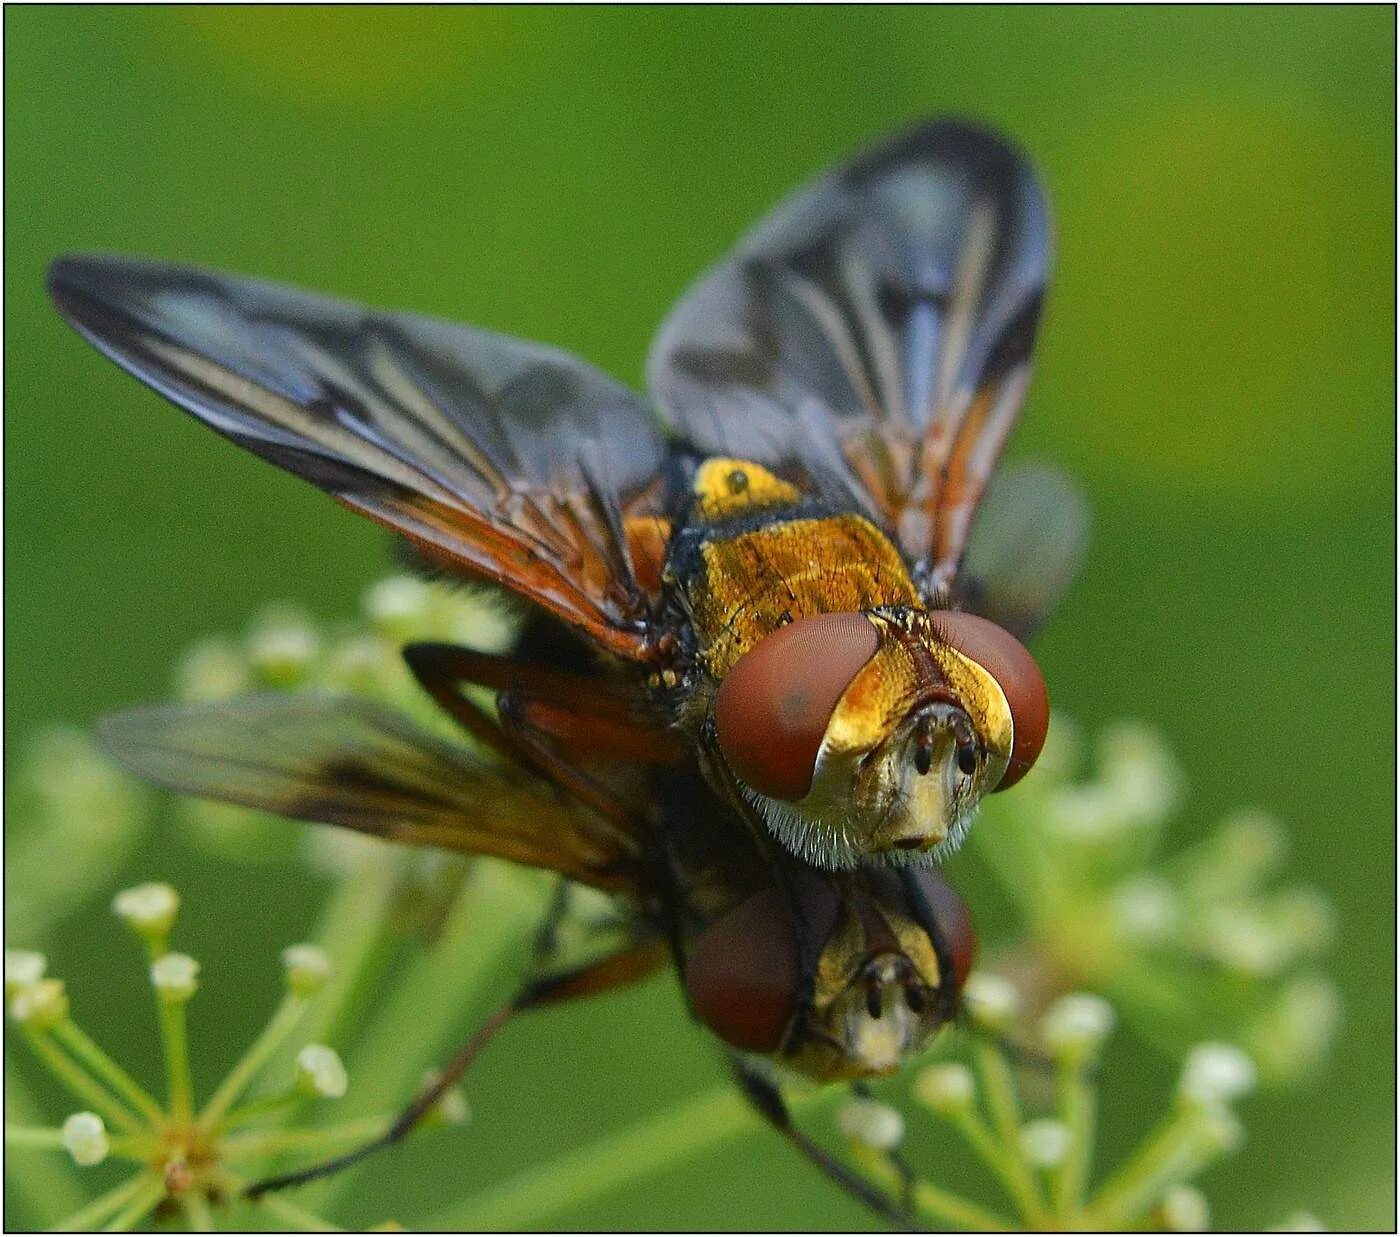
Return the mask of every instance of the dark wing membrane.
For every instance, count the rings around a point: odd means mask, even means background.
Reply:
[[[68,257],[53,264],[48,285],[55,302],[81,333],[118,364],[233,441],[324,489],[346,504],[406,536],[435,561],[490,578],[547,608],[616,653],[637,657],[645,647],[645,605],[625,549],[619,508],[657,474],[664,448],[659,429],[639,399],[613,380],[562,351],[432,319],[385,313],[272,285],[167,265],[108,257]]]
[[[976,506],[1016,415],[1029,377],[1031,351],[1049,267],[1049,213],[1031,168],[1013,148],[989,133],[956,121],[938,121],[891,140],[830,173],[785,201],[679,302],[655,340],[648,367],[652,393],[664,415],[703,451],[750,458],[783,472],[802,472],[823,487],[842,486],[894,534],[933,591],[951,581]]]
[[[992,478],[973,524],[956,583],[960,602],[1026,640],[1041,626],[1076,575],[1088,540],[1090,521],[1088,505],[1079,487],[1057,468],[1044,463],[1019,463],[1002,469]]]
[[[137,708],[102,720],[97,730],[106,747],[128,770],[167,789],[254,808],[298,819],[343,826],[388,840],[498,857],[556,871],[576,880],[612,891],[630,889],[638,848],[635,841],[525,779],[424,732],[392,711],[356,698],[309,694],[256,696],[230,701]]]

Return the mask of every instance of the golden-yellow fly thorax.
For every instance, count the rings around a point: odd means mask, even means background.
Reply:
[[[717,458],[706,461],[697,471],[693,485],[698,523],[715,526],[701,541],[699,570],[683,583],[706,670],[721,679],[744,653],[783,624],[816,614],[860,611],[885,606],[917,606],[922,604],[901,556],[887,537],[869,521],[857,514],[809,515],[801,511],[802,492],[756,464],[738,459]],[[746,521],[745,516],[759,517],[772,511],[772,521]]]

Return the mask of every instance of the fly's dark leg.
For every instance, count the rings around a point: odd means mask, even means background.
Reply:
[[[255,1199],[267,1193],[301,1185],[337,1173],[402,1140],[458,1080],[495,1035],[521,1007],[512,999],[494,1011],[470,1039],[463,1044],[433,1082],[423,1089],[399,1115],[384,1134],[353,1151],[300,1170],[267,1178],[253,1184],[246,1191],[246,1196]]]
[[[499,1031],[519,1012],[620,988],[641,979],[665,964],[669,957],[664,941],[651,936],[576,970],[531,981],[492,1014],[457,1051],[435,1079],[404,1108],[385,1133],[353,1151],[297,1171],[266,1178],[251,1185],[245,1192],[250,1199],[333,1175],[404,1139],[460,1078]]]
[[[901,1231],[920,1231],[917,1221],[907,1210],[894,1202],[881,1190],[859,1173],[843,1163],[797,1128],[777,1086],[755,1070],[741,1057],[731,1055],[731,1062],[738,1085],[758,1113],[826,1176]]]
[[[906,1212],[913,1213],[915,1202],[914,1196],[916,1177],[915,1171],[899,1150],[895,1149],[883,1153],[901,1179],[901,1188],[900,1205]],[[874,1098],[867,1084],[858,1081],[852,1084],[851,1089],[854,1094],[864,1099]]]

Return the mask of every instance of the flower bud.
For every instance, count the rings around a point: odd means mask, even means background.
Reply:
[[[890,1105],[865,1097],[854,1097],[843,1104],[837,1113],[837,1123],[844,1136],[851,1142],[879,1151],[890,1151],[898,1146],[904,1136],[904,1121],[902,1115]]]
[[[1125,880],[1111,896],[1114,921],[1125,936],[1139,944],[1159,944],[1172,936],[1181,922],[1180,898],[1169,882],[1157,874],[1142,872]]]
[[[70,1115],[64,1122],[62,1128],[62,1143],[76,1164],[83,1167],[96,1165],[105,1160],[110,1150],[110,1143],[102,1119],[96,1114],[89,1111],[82,1111]]]
[[[1041,1020],[1041,1034],[1047,1048],[1054,1056],[1070,1059],[1081,1059],[1098,1051],[1115,1024],[1115,1014],[1108,1002],[1095,995],[1087,993],[1069,993],[1053,1002]]]
[[[320,991],[332,976],[334,969],[330,958],[323,948],[315,944],[301,943],[286,947],[280,954],[289,990],[298,996],[309,997]]]
[[[1021,1000],[1018,991],[1010,981],[993,973],[978,970],[969,975],[963,990],[964,1005],[974,1023],[982,1029],[993,1034],[1005,1032],[1014,1022],[1021,1009]]]
[[[292,686],[303,677],[319,653],[320,636],[310,622],[300,611],[284,606],[268,608],[254,624],[247,641],[247,651],[250,662],[264,681],[280,686]]]
[[[1312,1213],[1305,1211],[1295,1211],[1269,1231],[1282,1232],[1324,1232],[1328,1231],[1325,1225]]]
[[[431,594],[430,586],[424,581],[408,575],[395,575],[379,580],[366,591],[362,599],[362,608],[372,627],[381,634],[397,641],[425,634]]]
[[[115,895],[112,904],[113,912],[143,939],[163,939],[173,927],[180,905],[180,899],[175,889],[166,883],[150,882],[126,889]]]
[[[224,700],[243,693],[250,687],[249,665],[233,641],[220,637],[211,637],[195,643],[185,653],[176,670],[175,680],[177,693],[183,700],[196,701]]]
[[[973,1104],[976,1088],[974,1076],[965,1065],[955,1062],[932,1065],[921,1071],[914,1080],[913,1089],[915,1097],[936,1113],[943,1116],[953,1116],[969,1110]]]
[[[9,1001],[9,1011],[14,1020],[21,1025],[39,1031],[50,1030],[65,1020],[69,1011],[69,1002],[63,981],[51,977],[17,987]]]
[[[161,1000],[169,1004],[178,1004],[189,1000],[198,988],[199,963],[190,956],[180,953],[166,953],[152,963],[150,970],[151,982]]]
[[[348,1089],[348,1076],[340,1057],[333,1049],[325,1045],[312,1043],[305,1046],[296,1056],[297,1086],[306,1094],[313,1097],[335,1099],[343,1097]]]
[[[1069,1129],[1062,1121],[1051,1118],[1039,1118],[1026,1123],[1020,1130],[1020,1140],[1023,1152],[1030,1163],[1039,1168],[1053,1168],[1064,1162],[1069,1150],[1071,1138]]]
[[[1227,1104],[1248,1094],[1256,1084],[1256,1069],[1251,1059],[1237,1047],[1222,1043],[1203,1043],[1193,1048],[1187,1057],[1179,1085],[1179,1095],[1186,1101],[1202,1105]]]
[[[1210,1213],[1208,1201],[1205,1196],[1198,1188],[1187,1185],[1176,1185],[1166,1191],[1159,1206],[1158,1218],[1162,1228],[1169,1232],[1201,1233],[1207,1231],[1210,1225]]]
[[[4,954],[4,966],[5,992],[7,999],[19,988],[36,983],[43,978],[47,963],[45,956],[35,951],[16,949],[5,949]]]

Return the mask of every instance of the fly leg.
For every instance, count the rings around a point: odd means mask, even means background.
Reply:
[[[916,1176],[914,1169],[897,1148],[883,1153],[900,1178],[901,1182],[900,1206],[907,1212],[913,1213],[915,1202],[914,1194],[915,1190]],[[862,1081],[857,1081],[851,1085],[852,1093],[864,1099],[873,1099],[872,1094],[867,1084]]]
[[[581,968],[529,981],[515,995],[493,1011],[427,1086],[405,1107],[382,1135],[347,1153],[295,1171],[266,1178],[249,1186],[245,1192],[250,1199],[333,1175],[404,1139],[460,1078],[500,1030],[518,1013],[544,1006],[620,988],[637,981],[666,964],[669,956],[664,941],[648,936]],[[541,929],[551,928],[552,908]]]
[[[848,1167],[797,1127],[777,1085],[736,1054],[731,1054],[731,1063],[737,1083],[755,1110],[829,1179],[888,1221],[898,1230],[913,1232],[921,1231],[916,1219],[860,1173]]]

